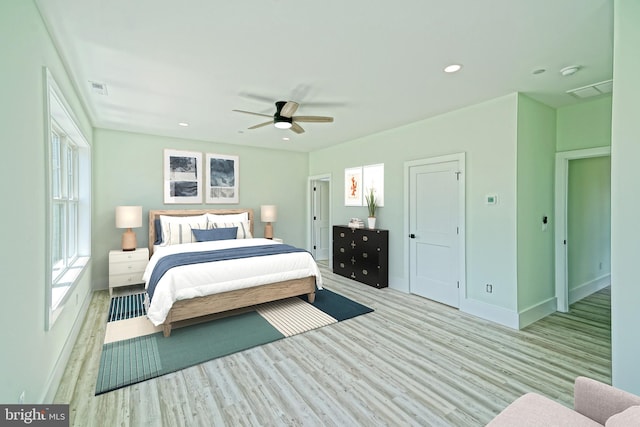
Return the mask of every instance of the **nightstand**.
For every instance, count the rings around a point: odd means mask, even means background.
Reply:
[[[149,260],[149,253],[148,248],[139,248],[134,251],[111,250],[109,253],[109,287],[110,295],[113,295],[113,289],[117,287],[128,286],[136,284],[143,283],[142,277]]]

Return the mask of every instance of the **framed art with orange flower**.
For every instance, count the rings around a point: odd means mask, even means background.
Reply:
[[[355,167],[351,168],[345,168],[345,206],[362,206],[363,195],[362,182],[362,167]]]

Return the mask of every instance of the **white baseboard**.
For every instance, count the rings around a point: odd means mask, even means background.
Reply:
[[[569,290],[568,295],[568,303],[571,304],[584,298],[598,291],[607,287],[611,284],[611,277],[610,273],[580,285],[574,288]]]
[[[72,328],[54,368],[47,382],[44,396],[42,396],[40,402],[44,404],[53,402],[57,391],[66,368],[78,336],[82,327],[89,308],[90,302],[93,294],[93,290],[89,289],[86,295]]]
[[[502,325],[514,329],[519,329],[519,324],[518,313],[514,311],[475,300],[471,299],[466,299],[461,302],[459,309],[461,311]]]
[[[553,297],[546,300],[528,308],[519,313],[519,330],[557,311],[557,297]]]

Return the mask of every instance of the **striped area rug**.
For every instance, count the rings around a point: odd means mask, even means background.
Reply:
[[[328,290],[316,291],[316,299],[312,305],[306,301],[306,297],[292,298],[259,305],[230,316],[216,318],[205,322],[174,328],[170,337],[166,338],[161,334],[161,328],[153,326],[146,316],[143,293],[131,295],[112,297],[96,386],[97,395],[186,368],[206,361],[322,327],[373,311],[368,307]]]
[[[111,298],[108,318],[108,322],[110,322],[132,318],[146,315],[146,308],[144,303],[145,293],[138,293],[134,294],[113,297]]]

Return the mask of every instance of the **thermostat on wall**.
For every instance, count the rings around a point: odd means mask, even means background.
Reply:
[[[493,205],[497,204],[497,195],[486,195],[485,198],[485,204],[489,205]]]

